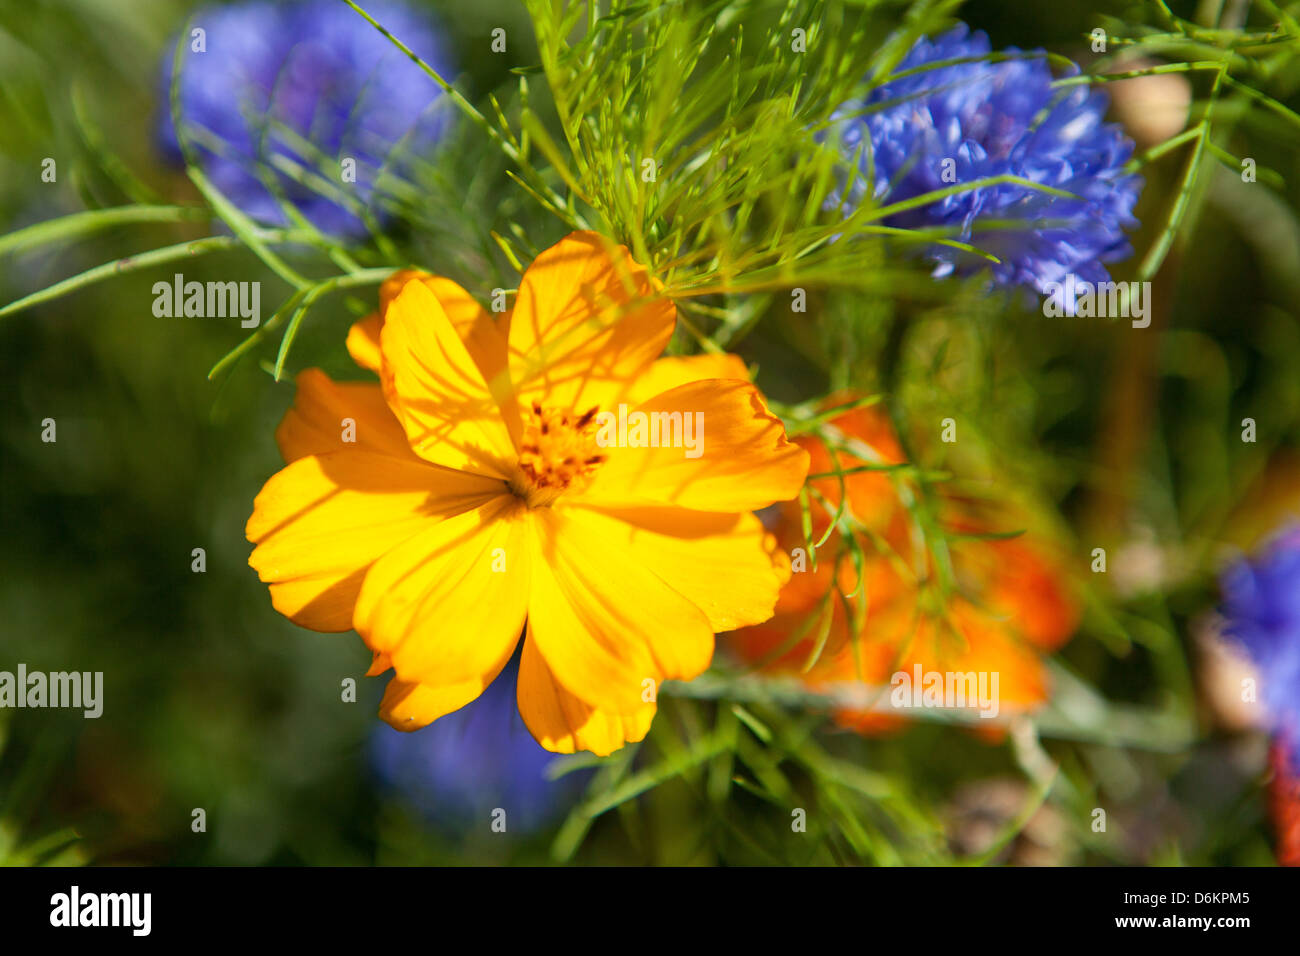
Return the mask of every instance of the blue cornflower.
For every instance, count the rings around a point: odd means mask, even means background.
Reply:
[[[546,779],[546,769],[558,757],[538,744],[523,723],[516,706],[517,661],[512,661],[479,697],[461,709],[416,732],[403,733],[381,724],[371,738],[371,762],[379,782],[432,822],[447,830],[481,825],[486,831],[497,807],[506,811],[507,832],[529,832],[546,824],[576,796],[577,775],[570,774],[554,781]]]
[[[350,196],[366,208],[376,204],[376,180],[382,167],[403,169],[389,154],[427,149],[446,128],[445,96],[426,73],[347,5],[334,0],[251,1],[202,9],[190,19],[189,30],[202,29],[203,52],[196,52],[194,35],[184,36],[179,85],[179,111],[182,131],[208,178],[248,216],[266,225],[286,225],[287,216],[261,178],[269,176],[307,219],[328,235],[361,236],[367,229],[348,204]],[[435,28],[423,14],[391,0],[370,0],[364,7],[375,19],[442,74],[445,63]],[[164,149],[174,161],[181,157],[169,104],[174,49],[169,47],[163,58],[163,107],[158,134]],[[309,187],[272,164],[277,156],[305,168]],[[355,160],[355,182],[345,165],[347,159]]]
[[[1296,526],[1275,537],[1254,560],[1242,559],[1230,566],[1222,575],[1221,586],[1224,597],[1223,612],[1227,620],[1226,633],[1242,645],[1258,670],[1262,701],[1267,711],[1269,727],[1289,751],[1294,766],[1300,766],[1300,526]]]
[[[954,238],[996,255],[1002,262],[990,266],[997,284],[1029,286],[1041,293],[1053,292],[1070,275],[1089,284],[1110,280],[1102,263],[1122,259],[1132,251],[1122,229],[1136,224],[1132,214],[1141,184],[1141,178],[1122,172],[1134,146],[1117,125],[1102,122],[1108,97],[1084,84],[1053,89],[1053,76],[1044,57],[964,63],[922,70],[875,87],[864,99],[842,104],[832,135],[846,159],[861,147],[857,175],[850,186],[847,170],[830,204],[837,207],[843,198],[853,208],[869,195],[883,206],[994,176],[1012,175],[1076,194],[1080,199],[1057,197],[1018,184],[1002,184],[961,191],[942,200],[889,217],[886,224],[902,228],[954,227]],[[893,72],[899,74],[943,61],[989,55],[988,37],[961,24],[940,37],[919,39]],[[935,276],[972,272],[987,262],[961,250],[934,245],[927,252],[936,263]]]

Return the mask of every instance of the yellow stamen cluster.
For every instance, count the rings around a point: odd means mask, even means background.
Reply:
[[[578,482],[584,483],[598,466],[606,460],[596,441],[597,406],[580,415],[569,410],[545,407],[534,401],[525,415],[518,464],[519,474],[511,484],[511,490],[534,508],[549,505],[562,493]]]

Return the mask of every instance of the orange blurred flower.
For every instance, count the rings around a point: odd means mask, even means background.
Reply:
[[[1269,791],[1272,814],[1277,832],[1277,855],[1279,863],[1284,866],[1300,867],[1300,767],[1295,766],[1289,756],[1287,747],[1278,742],[1271,749],[1272,764],[1274,772]]]
[[[738,656],[770,673],[798,674],[813,689],[835,692],[852,700],[834,710],[837,723],[864,732],[897,728],[906,712],[891,707],[891,682],[911,688],[917,676],[986,674],[999,711],[1022,712],[1042,704],[1051,690],[1042,657],[1067,641],[1078,624],[1079,610],[1065,584],[1064,563],[1040,541],[1027,537],[993,538],[995,514],[973,502],[946,494],[934,520],[945,532],[937,536],[904,502],[916,489],[905,467],[902,448],[886,415],[874,407],[854,407],[830,419],[822,437],[796,439],[811,455],[810,475],[806,488],[812,517],[810,541],[821,542],[814,561],[805,551],[802,509],[796,501],[769,509],[768,521],[789,561],[789,577],[770,621],[733,633],[728,644]],[[830,407],[853,404],[855,396],[843,393],[828,401]]]

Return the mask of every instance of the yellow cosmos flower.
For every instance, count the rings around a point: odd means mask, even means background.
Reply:
[[[752,511],[796,496],[808,470],[808,454],[789,442],[735,356],[659,357],[675,329],[675,308],[626,250],[589,233],[575,233],[539,255],[523,276],[513,311],[495,318],[450,280],[410,271],[394,275],[380,290],[381,312],[353,326],[346,344],[355,361],[379,374],[380,384],[337,383],[315,368],[299,375],[296,401],[276,433],[287,465],[262,488],[247,526],[252,566],[269,587],[274,607],[300,625],[319,631],[357,630],[376,656],[371,675],[393,668],[380,715],[399,730],[415,730],[473,700],[500,673],[524,635],[516,692],[520,714],[540,744],[554,751],[608,753],[647,733],[661,680],[694,678],[711,663],[715,633],[762,622],[772,615],[780,584],[763,528]],[[659,442],[614,422],[638,411],[664,425]],[[694,450],[665,439],[678,422],[699,423]]]

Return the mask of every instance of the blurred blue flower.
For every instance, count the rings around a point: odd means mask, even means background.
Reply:
[[[545,769],[559,757],[539,746],[525,726],[516,707],[517,662],[513,660],[479,697],[461,709],[414,733],[402,733],[380,723],[371,739],[371,762],[379,782],[434,824],[453,830],[477,822],[488,827],[493,809],[504,808],[509,832],[530,832],[548,823],[576,797],[580,774],[569,774],[553,782],[546,778]]]
[[[1090,284],[1110,280],[1102,263],[1122,259],[1133,252],[1122,230],[1137,224],[1132,215],[1141,185],[1140,178],[1121,171],[1134,146],[1117,125],[1103,123],[1107,95],[1084,84],[1053,89],[1053,76],[1043,56],[1008,59],[1000,62],[971,62],[926,69],[927,64],[990,54],[988,36],[963,24],[934,39],[920,38],[893,73],[921,70],[874,88],[864,99],[842,104],[832,131],[846,160],[862,147],[852,184],[846,171],[827,208],[859,205],[869,192],[881,205],[901,202],[940,189],[1006,174],[1074,193],[1079,199],[1060,198],[1016,183],[970,189],[888,218],[887,225],[904,228],[955,227],[952,237],[1000,257],[998,265],[944,245],[929,247],[936,277],[972,272],[988,264],[997,284],[1028,286],[1043,294],[1070,274]],[[1073,314],[1073,302],[1065,302],[1066,314]],[[994,224],[1010,222],[1013,228],[994,228]]]
[[[445,96],[429,76],[351,8],[337,0],[254,1],[203,8],[190,19],[189,30],[203,29],[201,53],[193,34],[183,38],[178,109],[185,141],[192,145],[206,176],[248,216],[266,225],[287,225],[287,217],[259,174],[272,177],[287,199],[324,233],[337,236],[364,236],[366,225],[338,198],[351,195],[363,206],[372,206],[380,167],[394,168],[393,152],[426,151],[446,128]],[[423,14],[393,0],[371,0],[364,5],[370,15],[438,71],[445,74],[445,62],[434,26]],[[182,160],[169,105],[174,46],[163,55],[160,144],[172,160]],[[320,188],[302,184],[270,163],[278,155],[306,168],[308,178],[319,177]],[[343,161],[355,159],[355,182],[345,181]]]
[[[1224,602],[1222,611],[1227,620],[1226,634],[1242,645],[1258,669],[1262,701],[1266,708],[1271,729],[1290,751],[1294,765],[1300,766],[1300,525],[1277,535],[1254,560],[1243,559],[1228,567],[1220,579]]]

